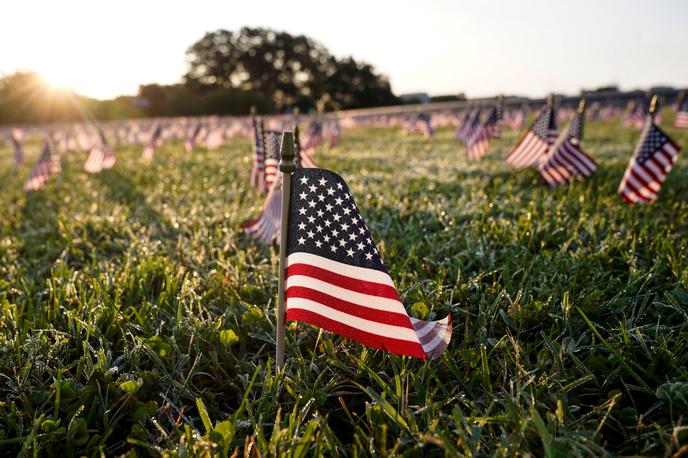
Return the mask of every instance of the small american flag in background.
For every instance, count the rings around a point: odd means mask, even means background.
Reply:
[[[276,178],[280,159],[280,153],[281,139],[282,135],[280,131],[266,130],[263,135],[263,143],[265,151],[264,170],[265,184],[265,188],[269,190]]]
[[[662,184],[678,157],[681,148],[654,123],[654,119],[649,115],[635,151],[619,186],[618,193],[629,203],[649,203],[656,200]]]
[[[483,124],[483,128],[486,129],[488,137],[491,138],[497,139],[501,137],[503,120],[503,107],[501,101],[493,107],[489,111],[485,121]]]
[[[453,137],[454,139],[458,139],[463,141],[463,133],[466,128],[467,123],[470,118],[470,113],[465,109],[458,119],[457,129],[456,130]]]
[[[468,159],[474,160],[482,158],[486,151],[488,146],[490,137],[489,130],[485,125],[481,124],[479,114],[471,119],[471,123],[466,132],[467,139],[465,143],[467,150]]]
[[[548,105],[543,108],[541,112],[529,128],[525,135],[516,147],[507,157],[506,161],[515,168],[522,168],[537,165],[540,161],[548,152],[552,135],[551,130],[554,115],[554,111],[552,107]]]
[[[476,126],[479,125],[480,115],[480,109],[474,109],[468,114],[464,118],[461,125],[460,125],[455,134],[455,138],[459,139],[465,144],[467,144],[470,138],[475,132]]]
[[[141,157],[145,160],[152,160],[156,149],[160,147],[162,143],[162,125],[158,124],[155,128],[148,143],[144,149]]]
[[[195,146],[197,142],[202,129],[203,129],[203,124],[199,122],[196,125],[190,136],[186,139],[185,144],[185,148],[187,152],[191,152]]]
[[[255,117],[253,117],[252,122],[253,138],[254,136],[253,149],[254,155],[250,177],[250,185],[262,192],[269,190],[265,186],[265,155],[263,142],[262,129],[259,125]]]
[[[89,150],[89,154],[85,163],[84,164],[84,170],[89,173],[99,173],[103,170],[112,168],[116,162],[116,156],[112,148],[108,145],[107,140],[102,130],[99,129],[99,136],[100,144],[94,146]]]
[[[350,192],[344,180],[335,173],[321,169],[297,169],[293,175],[290,207],[286,278],[286,320],[308,323],[368,346],[397,354],[426,359],[436,359],[447,347],[451,337],[452,324],[450,316],[438,321],[424,321],[409,317]]]
[[[568,183],[574,176],[582,178],[590,176],[597,168],[597,163],[580,148],[585,113],[577,112],[569,124],[540,165],[540,174],[543,180],[551,186]]]
[[[684,96],[682,102],[677,106],[677,110],[674,122],[674,127],[681,128],[688,128],[688,97]]]
[[[24,191],[33,191],[42,189],[45,185],[51,175],[58,175],[61,171],[60,158],[56,152],[51,139],[46,139],[43,149],[38,161],[31,171],[27,179],[24,184]]]
[[[317,120],[312,120],[308,125],[305,133],[301,151],[303,157],[307,156],[312,157],[315,153],[318,146],[322,143],[323,137],[323,126],[321,122]]]
[[[272,244],[279,241],[280,228],[281,224],[281,212],[282,184],[281,173],[278,172],[275,180],[270,188],[262,210],[258,218],[248,221],[243,224],[244,231],[259,242],[265,244]],[[298,140],[298,129],[295,129],[294,141],[295,161],[297,167],[312,168],[317,167],[313,161],[307,156],[302,156],[300,152],[300,148]],[[280,160],[281,158],[281,142],[280,144]]]
[[[23,148],[21,144],[22,132],[18,129],[12,129],[10,133],[10,140],[12,144],[14,149],[14,153],[15,165],[18,167],[24,163],[25,159]]]

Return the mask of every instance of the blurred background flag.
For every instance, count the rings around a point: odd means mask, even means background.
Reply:
[[[60,159],[55,150],[51,139],[47,138],[45,141],[44,146],[38,161],[31,171],[27,179],[24,184],[24,191],[33,191],[42,189],[50,177],[50,176],[59,174],[61,171]]]
[[[281,210],[282,188],[281,174],[277,174],[277,177],[270,188],[260,215],[256,219],[245,222],[242,226],[245,232],[259,242],[265,244],[272,244],[278,241],[281,221]],[[296,167],[312,168],[317,167],[310,157],[300,155],[300,146],[298,140],[298,126],[294,130],[294,146]]]
[[[258,189],[259,191],[264,192],[268,189],[265,186],[265,156],[263,136],[263,131],[262,122],[260,125],[255,116],[252,116],[253,149],[254,156],[249,181],[251,186]]]
[[[156,149],[160,147],[162,143],[162,124],[157,124],[150,138],[148,143],[144,149],[141,157],[145,160],[152,160],[155,153]]]
[[[656,104],[656,95],[651,105],[650,112],[646,118],[646,122],[634,153],[619,186],[618,193],[629,203],[649,203],[656,200],[662,184],[676,161],[681,148],[664,132],[655,124],[654,115]]]
[[[288,248],[286,254],[286,320],[306,322],[373,348],[423,359],[436,359],[449,345],[452,327],[450,315],[439,321],[424,321],[409,317],[350,192],[344,180],[335,173],[321,169],[297,169],[293,174],[288,226]]]
[[[575,176],[581,178],[590,176],[597,168],[597,163],[580,148],[585,114],[585,104],[583,100],[571,121],[561,134],[540,166],[540,174],[543,180],[551,186],[568,183]]]
[[[21,131],[15,128],[10,131],[10,140],[13,146],[14,150],[14,155],[15,165],[18,167],[22,165],[25,161],[25,157],[23,149],[21,142],[23,136]]]
[[[551,139],[556,137],[556,127],[552,128],[554,124],[554,110],[550,99],[547,104],[542,110],[519,143],[515,148],[507,157],[507,162],[515,168],[524,168],[538,164],[542,158],[546,155],[549,149]]]
[[[686,97],[685,92],[680,92],[679,99],[677,105],[677,110],[674,123],[674,127],[681,128],[688,128],[688,97]]]

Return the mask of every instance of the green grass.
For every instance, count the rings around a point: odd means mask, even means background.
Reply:
[[[288,326],[285,374],[273,373],[278,257],[274,248],[258,246],[238,230],[241,221],[255,214],[263,199],[247,186],[250,155],[249,141],[232,141],[219,151],[187,154],[179,143],[163,146],[151,166],[141,164],[139,148],[124,148],[114,169],[93,177],[82,172],[83,152],[63,157],[63,174],[42,191],[26,195],[20,189],[29,167],[14,171],[9,147],[0,148],[0,456],[196,455],[282,455],[366,455],[567,456],[687,453],[688,372],[688,170],[682,157],[664,185],[659,203],[629,207],[615,192],[639,132],[618,125],[589,123],[584,146],[602,167],[591,179],[558,189],[545,188],[534,170],[515,172],[500,159],[518,139],[509,131],[480,163],[470,163],[448,129],[432,141],[386,129],[360,129],[348,132],[336,148],[319,152],[317,162],[347,179],[406,304],[425,302],[431,319],[453,314],[455,328],[450,348],[438,361],[429,363],[374,351],[300,323]],[[669,129],[679,143],[688,148],[688,134]],[[28,145],[32,163],[40,145]]]

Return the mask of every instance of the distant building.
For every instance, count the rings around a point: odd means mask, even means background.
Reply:
[[[424,92],[415,93],[403,94],[399,96],[403,104],[421,104],[430,103],[430,98],[428,94]]]

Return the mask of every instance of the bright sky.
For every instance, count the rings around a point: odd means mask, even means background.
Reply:
[[[55,85],[71,87],[85,95],[100,98],[136,93],[140,83],[177,83],[186,69],[185,50],[206,32],[220,28],[235,30],[244,25],[263,26],[305,34],[323,43],[338,57],[350,55],[369,62],[389,77],[396,94],[419,91],[440,94],[464,92],[471,97],[501,93],[539,96],[553,91],[575,93],[582,89],[615,83],[628,89],[660,85],[688,86],[688,1],[592,0],[562,1],[551,0],[495,1],[399,1],[349,0],[337,2],[315,1],[195,0],[191,1],[137,0],[98,1],[72,0],[10,0],[2,9],[0,24],[0,75],[20,70],[35,70]]]

